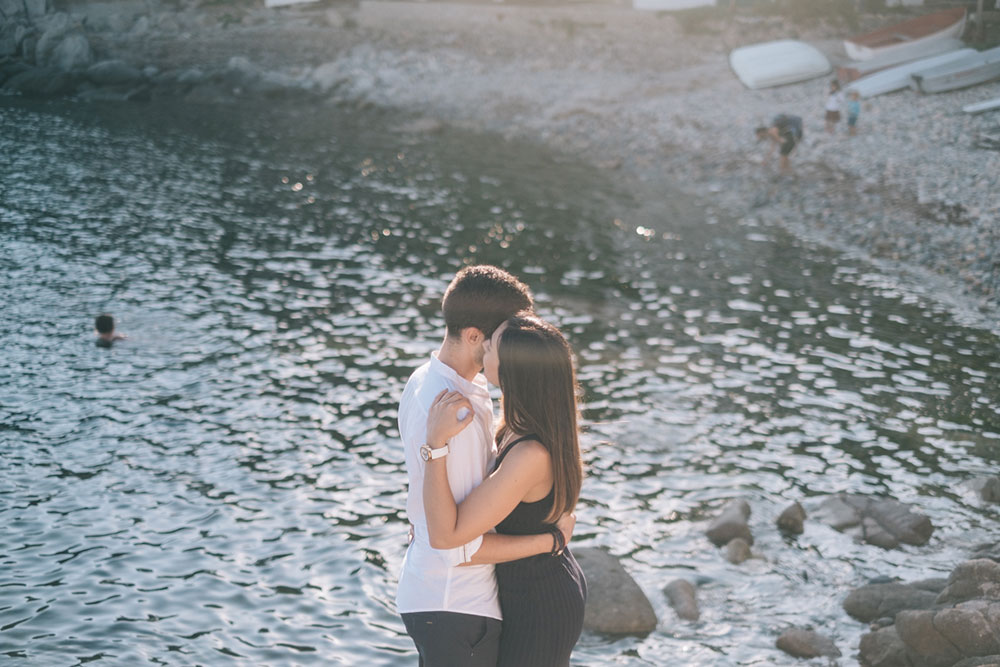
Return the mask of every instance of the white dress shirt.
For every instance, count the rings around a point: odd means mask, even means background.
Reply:
[[[404,449],[409,486],[406,509],[409,521],[414,527],[414,538],[408,549],[402,565],[396,600],[399,613],[446,611],[502,619],[493,565],[458,566],[469,561],[482,544],[482,536],[458,548],[442,550],[430,547],[423,502],[423,485],[425,464],[418,451],[425,442],[428,411],[436,396],[444,389],[462,392],[472,404],[476,413],[473,422],[449,441],[449,454],[445,457],[449,483],[456,503],[460,503],[489,473],[496,455],[493,439],[493,406],[484,377],[479,373],[471,383],[458,375],[456,371],[439,360],[435,352],[430,360],[413,373],[406,384],[399,406],[398,424]]]

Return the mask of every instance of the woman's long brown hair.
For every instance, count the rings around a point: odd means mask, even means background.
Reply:
[[[498,444],[509,434],[525,435],[534,434],[549,453],[552,462],[554,505],[546,521],[554,522],[566,512],[572,511],[579,497],[583,474],[578,434],[577,385],[570,346],[557,328],[532,315],[521,313],[507,320],[508,326],[501,335],[498,346],[499,382],[503,397],[503,417],[496,437]]]

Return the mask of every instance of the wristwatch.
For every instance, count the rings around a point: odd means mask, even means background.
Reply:
[[[424,462],[444,457],[449,454],[449,447],[446,443],[443,447],[437,448],[431,448],[429,445],[425,444],[420,447],[420,455]]]

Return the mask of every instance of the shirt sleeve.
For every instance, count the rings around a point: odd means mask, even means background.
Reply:
[[[454,567],[470,562],[472,558],[482,545],[483,536],[478,536],[468,543],[457,548],[441,550],[437,549],[435,550],[449,566]]]

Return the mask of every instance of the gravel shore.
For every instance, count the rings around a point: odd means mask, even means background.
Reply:
[[[761,91],[746,90],[729,70],[727,56],[731,48],[756,41],[794,36],[819,46],[835,63],[846,60],[837,34],[821,28],[790,36],[779,20],[737,19],[714,34],[686,34],[675,17],[607,5],[535,6],[367,1],[354,4],[305,5],[277,10],[226,5],[188,9],[160,7],[151,12],[149,3],[79,4],[69,10],[86,19],[94,52],[162,72],[248,66],[267,73],[270,82],[303,83],[329,100],[398,108],[426,118],[427,127],[442,122],[541,142],[615,173],[615,178],[647,184],[668,183],[711,201],[713,208],[733,217],[779,223],[804,236],[856,252],[884,265],[908,283],[994,327],[1000,295],[1000,151],[976,147],[979,136],[1000,131],[1000,111],[971,116],[961,112],[961,105],[1000,96],[1000,82],[931,97],[907,91],[863,101],[858,137],[848,137],[843,122],[832,136],[823,131],[823,104],[828,78]],[[754,141],[752,129],[779,112],[791,112],[805,118],[805,138],[793,156],[794,175],[778,175],[776,162],[761,164],[767,150]]]

